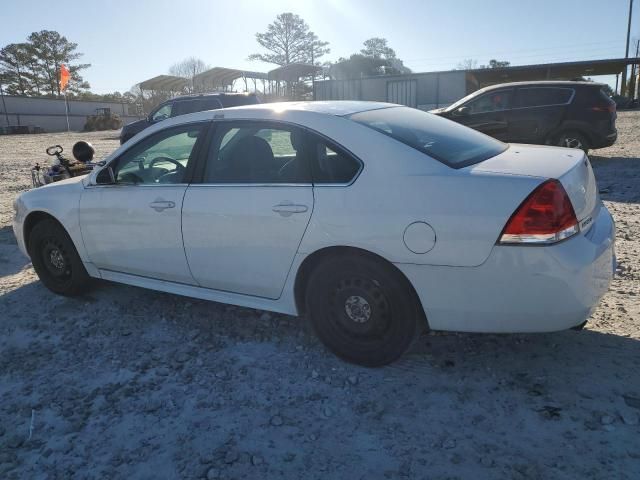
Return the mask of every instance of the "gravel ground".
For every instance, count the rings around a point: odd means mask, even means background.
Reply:
[[[592,159],[604,200],[616,219],[619,274],[585,330],[533,335],[426,334],[403,360],[392,366],[373,370],[348,365],[329,355],[312,335],[305,320],[164,294],[122,285],[99,283],[89,295],[73,299],[52,295],[37,280],[28,261],[19,254],[10,226],[13,197],[30,186],[29,166],[44,159],[44,146],[58,142],[69,148],[75,140],[89,137],[101,156],[117,146],[116,132],[0,137],[0,479],[196,478],[375,479],[396,478],[463,479],[640,479],[640,304],[640,242],[640,112],[621,112],[618,121],[620,136],[616,146],[594,152]]]

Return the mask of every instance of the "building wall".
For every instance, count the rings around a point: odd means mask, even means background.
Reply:
[[[0,100],[0,127],[7,126],[7,117],[4,108],[5,104],[10,126],[32,126],[41,127],[46,132],[58,132],[67,130],[64,99],[57,99],[11,96],[4,95],[4,103]],[[79,101],[71,100],[68,102],[69,108],[69,118],[70,130],[79,131],[83,129],[88,116],[94,115],[97,108],[110,108],[112,113],[117,114],[125,125],[140,118],[136,113],[136,106],[124,103],[88,101]]]
[[[462,71],[452,71],[388,76],[367,77],[359,79],[316,81],[314,93],[316,100],[360,100],[398,103],[425,110],[447,106],[468,94],[467,89],[466,73]]]

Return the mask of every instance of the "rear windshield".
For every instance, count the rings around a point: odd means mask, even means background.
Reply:
[[[480,162],[492,157],[506,150],[507,145],[472,129],[438,116],[408,107],[391,107],[352,114],[348,118],[358,123],[362,124],[403,143],[453,168],[460,168]]]

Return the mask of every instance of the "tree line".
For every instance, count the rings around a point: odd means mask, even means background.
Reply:
[[[70,78],[67,90],[73,94],[87,93],[91,85],[82,78],[80,72],[91,65],[75,62],[83,55],[77,51],[78,44],[69,41],[66,37],[55,31],[43,30],[38,32],[32,32],[24,42],[6,45],[0,51],[0,81],[7,94],[33,96],[47,96],[54,97],[60,95],[59,78],[60,67],[63,63],[70,70]]]

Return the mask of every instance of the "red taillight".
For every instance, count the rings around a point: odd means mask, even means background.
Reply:
[[[590,109],[593,111],[604,112],[615,113],[616,111],[616,106],[615,102],[610,104],[602,105],[595,106]]]
[[[549,244],[563,240],[577,233],[579,229],[577,219],[571,202],[562,184],[557,180],[547,180],[539,186],[527,197],[510,218],[503,230],[499,240],[500,244]]]

